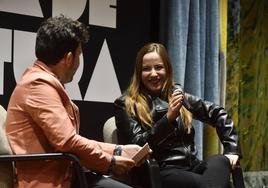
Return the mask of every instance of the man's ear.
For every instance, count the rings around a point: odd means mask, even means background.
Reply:
[[[71,66],[72,66],[73,62],[73,59],[74,57],[72,52],[68,52],[65,56],[65,62],[68,67]]]

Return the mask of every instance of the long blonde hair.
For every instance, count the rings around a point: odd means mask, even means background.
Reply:
[[[159,97],[163,100],[168,101],[171,97],[174,88],[174,84],[172,66],[166,50],[162,44],[156,43],[149,43],[142,47],[139,51],[136,58],[136,62],[134,72],[129,86],[127,90],[126,101],[126,110],[130,117],[136,117],[141,123],[144,128],[148,128],[152,127],[153,122],[150,113],[150,109],[148,104],[148,100],[141,80],[143,57],[146,53],[154,52],[158,53],[162,60],[165,68],[167,77]],[[180,115],[183,121],[184,127],[189,134],[192,124],[192,115],[187,109],[182,106],[180,110]]]

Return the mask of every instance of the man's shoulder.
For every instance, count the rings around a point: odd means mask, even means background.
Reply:
[[[33,84],[35,85],[39,83],[45,83],[50,85],[59,86],[61,87],[62,86],[58,79],[53,75],[47,72],[34,67],[31,67],[27,69],[23,75],[21,81],[18,83],[23,84]]]

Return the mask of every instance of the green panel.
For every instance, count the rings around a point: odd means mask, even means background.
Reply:
[[[232,114],[240,136],[243,155],[242,165],[246,171],[251,171],[268,170],[268,96],[268,76],[267,72],[268,68],[268,22],[266,21],[268,17],[268,2],[263,0],[240,0],[240,15],[231,10],[239,11],[239,9],[233,7],[234,4],[230,3],[230,9],[228,9],[229,16],[228,17],[229,26],[228,30],[227,71],[227,92],[226,107]]]

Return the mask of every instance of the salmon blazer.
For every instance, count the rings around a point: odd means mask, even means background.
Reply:
[[[33,66],[27,69],[23,75],[21,80],[17,85],[13,92],[8,106],[6,132],[10,145],[14,154],[26,154],[56,152],[70,152],[76,154],[80,159],[83,165],[89,169],[96,172],[106,173],[109,167],[113,150],[116,145],[99,142],[82,137],[78,134],[79,124],[79,111],[76,105],[69,98],[63,86],[57,78],[43,62],[36,61]],[[49,160],[45,161],[39,161],[17,162],[17,187],[60,188],[67,188],[71,186],[72,172],[72,166],[70,162],[66,161],[58,161]]]

